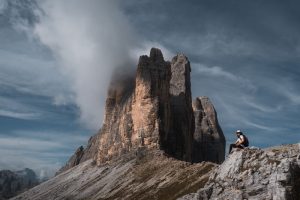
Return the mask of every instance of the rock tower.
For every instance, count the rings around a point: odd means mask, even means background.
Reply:
[[[140,56],[135,76],[129,77],[127,76],[114,78],[108,90],[105,108],[104,124],[97,134],[90,139],[86,149],[80,148],[61,171],[63,171],[76,165],[85,160],[92,158],[100,165],[126,153],[136,151],[140,149],[159,149],[163,151],[167,154],[178,159],[193,162],[209,161],[220,163],[224,160],[225,150],[225,138],[221,129],[218,123],[216,112],[212,104],[207,97],[198,97],[192,104],[191,84],[190,79],[191,67],[188,59],[184,54],[179,54],[170,61],[165,61],[162,52],[158,49],[152,48],[150,52],[150,56],[145,55]]]

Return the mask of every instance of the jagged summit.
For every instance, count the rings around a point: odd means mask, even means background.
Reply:
[[[158,64],[160,64],[164,62],[165,62],[163,55],[160,49],[155,48],[151,48],[150,52],[150,56],[146,55],[144,55],[140,56],[138,63],[139,63],[138,65],[151,67],[150,63],[155,64],[153,63]]]
[[[154,61],[155,62],[163,62],[164,60],[163,54],[162,53],[160,49],[156,48],[151,48],[150,53],[150,59]]]
[[[97,135],[91,138],[86,149],[78,149],[64,168],[60,172],[70,168],[88,159],[93,158],[100,165],[116,157],[121,156],[127,153],[138,151],[140,148],[161,150],[173,157],[182,160],[193,162],[210,161],[218,163],[224,161],[225,149],[225,139],[217,120],[217,115],[212,105],[208,99],[203,100],[203,106],[200,115],[198,110],[193,110],[190,76],[191,68],[188,58],[182,53],[175,56],[171,61],[165,61],[161,50],[156,48],[152,48],[149,56],[145,55],[140,57],[135,74],[129,78],[118,74],[118,78],[114,78],[108,91],[108,95],[106,100],[104,122]],[[211,150],[213,145],[216,150]]]

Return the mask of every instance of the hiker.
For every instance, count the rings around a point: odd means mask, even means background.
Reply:
[[[236,144],[230,144],[229,154],[231,153],[232,149],[233,148],[237,148],[244,149],[244,148],[249,146],[249,142],[247,137],[240,131],[242,130],[238,130],[237,129],[236,134],[238,138],[236,142],[234,143]]]

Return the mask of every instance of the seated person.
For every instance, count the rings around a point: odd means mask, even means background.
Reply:
[[[242,149],[249,146],[249,142],[247,137],[239,130],[238,131],[237,129],[236,134],[238,138],[236,142],[234,143],[236,144],[230,144],[229,155],[231,152],[233,147],[234,148],[238,148]]]

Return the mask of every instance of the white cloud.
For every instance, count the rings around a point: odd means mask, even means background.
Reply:
[[[3,169],[19,170],[27,167],[35,170],[38,175],[45,176],[53,176],[56,171],[65,163],[65,159],[68,159],[77,147],[75,144],[81,144],[85,143],[88,139],[88,135],[84,135],[77,133],[71,133],[51,131],[47,131],[43,132],[39,131],[31,131],[17,130],[0,137],[0,170]],[[72,137],[71,141],[69,137]],[[64,137],[67,135],[68,137]]]
[[[53,99],[53,104],[57,106],[63,105],[67,105],[73,102],[72,99],[74,98],[73,95],[69,94],[70,95],[62,94],[58,94],[54,96]]]
[[[20,53],[10,51],[0,50],[0,67],[1,71],[0,78],[0,86],[12,88],[22,93],[52,97],[62,94],[65,96],[71,95],[69,87],[67,76],[63,76],[58,72],[58,68],[54,65],[58,64],[53,61],[45,60],[41,58],[35,57],[35,55],[27,55]],[[19,48],[24,48],[24,46],[16,44],[12,44]]]
[[[41,153],[40,155],[34,154],[30,154],[33,156],[24,156],[24,154],[15,152],[10,150],[1,149],[1,153],[2,153],[0,161],[0,170],[6,169],[15,170],[20,170],[26,168],[30,168],[34,170],[38,177],[40,174],[40,178],[46,177],[52,177],[55,173],[62,165],[64,163],[54,162],[50,159],[41,159],[36,156],[41,156]],[[41,177],[41,171],[43,176],[44,177]]]
[[[0,109],[0,116],[8,117],[13,118],[28,120],[33,120],[38,119],[40,118],[40,114],[38,113],[23,113],[10,111],[8,110],[4,110]]]
[[[272,127],[263,125],[258,123],[254,123],[254,122],[247,120],[242,121],[247,125],[251,127],[253,127],[264,131],[268,131],[270,132],[278,130],[278,129],[275,128],[277,127]]]
[[[149,54],[150,47],[156,47],[161,48],[166,60],[170,60],[174,54],[157,42],[145,42],[135,34],[126,17],[121,10],[118,0],[107,1],[87,0],[89,1],[73,0],[52,0],[38,1],[39,8],[27,1],[24,3],[14,0],[12,0],[12,8],[13,12],[9,14],[13,25],[18,30],[24,31],[33,43],[38,42],[50,49],[56,61],[50,60],[54,58],[48,55],[48,60],[36,59],[32,55],[32,59],[27,55],[8,52],[1,52],[1,55],[6,58],[0,61],[5,70],[1,83],[11,86],[21,92],[46,95],[52,98],[54,105],[64,105],[72,102],[76,103],[80,110],[81,121],[88,127],[94,129],[99,129],[102,123],[104,107],[107,89],[112,74],[115,70],[122,71],[128,71],[124,66],[133,68],[137,63],[139,56],[143,54]],[[31,22],[22,15],[22,9],[40,19],[32,21],[36,23]],[[59,69],[55,65],[59,65]]]
[[[5,0],[0,0],[0,14],[2,14],[7,7],[7,1]]]
[[[0,143],[1,149],[21,150],[32,151],[51,150],[49,149],[61,148],[65,146],[59,142],[42,140],[38,139],[30,138],[21,137],[23,138],[2,137],[0,137]]]
[[[276,126],[265,125],[257,122],[259,117],[264,116],[266,116],[264,112],[253,112],[249,109],[247,109],[245,102],[242,100],[246,97],[244,95],[239,98],[234,97],[230,96],[222,95],[222,97],[215,97],[219,106],[221,107],[219,107],[222,112],[223,119],[226,127],[236,127],[236,129],[252,128],[264,131],[279,131],[280,127]]]
[[[229,72],[222,70],[224,69],[218,66],[208,67],[204,65],[200,64],[194,64],[197,65],[193,67],[196,67],[197,72],[202,74],[205,75],[220,77],[223,77],[229,79],[233,81],[237,81],[238,79],[235,75]]]
[[[62,1],[58,0],[48,0],[40,3],[41,8],[44,10],[45,14],[40,16],[40,20],[35,26],[34,33],[40,40],[44,44],[50,48],[58,59],[61,65],[63,73],[72,79],[72,88],[76,95],[76,102],[81,111],[81,120],[91,128],[96,129],[100,127],[103,114],[103,110],[107,87],[112,73],[116,68],[121,67],[130,60],[129,50],[133,48],[134,38],[129,24],[125,17],[118,7],[118,1],[103,1],[91,0],[87,1],[73,0],[75,1],[66,0]],[[121,68],[118,70],[125,70]]]
[[[239,85],[234,86],[237,87],[246,88],[247,90],[252,91],[252,92],[256,90],[256,86],[249,80],[248,79],[237,74],[233,74],[232,72],[224,70],[224,68],[219,66],[215,66],[209,67],[203,64],[199,63],[192,63],[192,68],[195,72],[201,76],[212,77],[219,78],[220,82],[223,82],[222,78],[223,79],[229,80]]]
[[[282,109],[282,105],[279,105],[279,104],[276,106],[271,107],[263,104],[261,104],[257,102],[256,101],[254,97],[248,96],[242,96],[242,98],[241,98],[245,104],[261,112],[268,113],[277,112],[281,110]]]
[[[34,170],[38,176],[44,170],[44,175],[50,177],[54,175],[57,170],[61,167],[63,163],[57,162],[60,153],[58,152],[53,153],[52,157],[48,152],[57,149],[61,149],[65,146],[60,143],[53,141],[48,141],[36,139],[32,139],[25,137],[0,137],[0,148],[1,152],[0,159],[0,169],[20,170],[26,168],[30,168]],[[67,157],[67,154],[62,156]]]
[[[10,98],[0,97],[0,116],[2,116],[20,119],[31,120],[41,119],[42,117],[43,111],[34,107],[21,103],[16,100],[12,98]]]
[[[287,88],[282,88],[283,90],[282,89],[282,94],[292,103],[298,105],[300,105],[300,94],[298,92],[291,90],[293,89]]]
[[[61,145],[62,146],[66,146],[70,145],[74,143],[83,143],[87,142],[88,135],[87,135],[80,133],[76,133],[75,131],[71,132],[48,131],[40,131],[22,130],[14,130],[13,132],[14,136],[10,138],[13,139],[14,137],[19,138],[34,138],[38,141],[52,141]],[[72,136],[72,140],[69,140],[71,139],[67,137],[63,137],[64,135],[68,135]],[[46,145],[45,148],[47,148]]]
[[[280,76],[275,76],[268,79],[264,79],[263,83],[262,81],[261,83],[263,88],[264,87],[269,91],[275,94],[280,98],[282,98],[283,97],[285,101],[281,103],[286,107],[295,106],[300,105],[300,95],[298,87],[299,85],[297,79],[298,81],[299,76],[295,73],[295,77],[287,77],[284,73],[283,71]],[[283,99],[280,100],[283,101]]]

